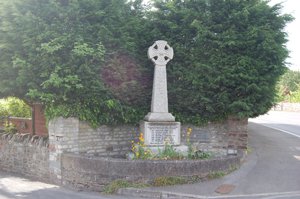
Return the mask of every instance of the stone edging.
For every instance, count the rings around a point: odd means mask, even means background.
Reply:
[[[219,171],[227,171],[233,169],[231,168],[239,167],[242,161],[243,157],[242,155],[234,156],[229,156],[220,158],[216,158],[208,160],[132,160],[96,157],[86,157],[79,155],[67,153],[62,155],[62,184],[74,188],[82,190],[86,190],[101,191],[105,185],[116,179],[123,179],[130,181],[149,182],[157,177],[166,176],[178,176],[183,177],[198,176],[203,177],[208,175],[209,173]]]

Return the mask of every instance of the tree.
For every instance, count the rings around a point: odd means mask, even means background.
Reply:
[[[79,0],[16,0],[8,1],[2,1],[2,8],[0,19],[0,49],[1,53],[0,62],[0,97],[15,96],[31,101],[41,101],[46,105],[48,117],[60,116],[76,116],[83,120],[87,120],[96,125],[100,123],[113,123],[117,121],[128,121],[130,117],[136,117],[135,114],[128,114],[136,111],[114,97],[113,93],[102,79],[101,74],[106,65],[113,67],[116,55],[120,54],[129,57],[137,50],[135,38],[139,33],[139,24],[142,20],[138,8],[141,1],[126,3],[122,0]],[[138,67],[138,61],[136,61],[134,66]]]
[[[155,5],[157,9],[152,16],[153,33],[168,41],[174,47],[175,57],[168,68],[170,101],[172,110],[183,120],[197,120],[197,115],[200,120],[212,120],[220,118],[225,118],[231,115],[243,117],[255,117],[268,111],[275,102],[275,86],[277,81],[286,69],[285,62],[288,52],[285,46],[287,39],[284,30],[285,24],[293,19],[290,15],[280,15],[281,6],[278,4],[272,7],[267,4],[269,2],[262,0],[245,1],[235,0],[190,0],[186,1],[178,0],[158,0]]]
[[[283,101],[300,102],[300,73],[299,71],[295,71],[289,70],[280,78],[280,80],[277,84],[277,89],[278,97],[277,101],[279,102]]]
[[[170,109],[180,121],[196,124],[210,120],[224,119],[229,116],[252,117],[265,113],[274,103],[276,81],[285,70],[284,62],[288,54],[285,44],[287,40],[284,27],[292,18],[288,15],[280,15],[280,5],[270,6],[263,0],[242,1],[236,0],[156,0],[156,9],[145,10],[140,0],[133,1],[115,0],[1,0],[0,15],[0,97],[15,96],[31,101],[40,101],[45,104],[48,117],[63,116],[76,116],[93,124],[136,123],[147,113],[150,105],[151,86],[153,70],[152,64],[146,58],[147,48],[156,40],[165,39],[175,49],[175,57],[168,65],[168,81]]]

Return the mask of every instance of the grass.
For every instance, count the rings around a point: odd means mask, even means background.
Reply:
[[[143,183],[133,183],[122,179],[118,179],[118,180],[113,181],[104,187],[103,193],[108,194],[112,194],[116,193],[118,189],[123,188],[127,188],[131,187],[136,188],[144,188],[150,185]]]
[[[183,178],[183,177],[167,176],[161,176],[163,177],[158,177],[154,179],[153,185],[156,186],[169,186],[173,185],[184,184],[188,183],[187,179]]]
[[[207,177],[209,178],[207,179],[215,179],[223,177],[226,175],[226,172],[222,171],[213,171],[215,172],[210,172]]]

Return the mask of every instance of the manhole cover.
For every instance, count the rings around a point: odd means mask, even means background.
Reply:
[[[223,194],[227,194],[231,192],[235,187],[234,185],[228,184],[224,184],[220,186],[215,190],[216,193]]]

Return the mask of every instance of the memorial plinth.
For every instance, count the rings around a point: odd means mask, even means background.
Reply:
[[[169,112],[168,107],[167,82],[166,64],[173,58],[173,49],[168,45],[166,41],[158,40],[153,45],[149,47],[148,52],[148,57],[155,64],[152,94],[151,111],[145,116],[144,121],[141,121],[140,126],[140,130],[144,133],[145,139],[145,145],[149,147],[156,146],[163,146],[167,144],[176,146],[180,145],[180,122],[175,122],[175,117]]]

